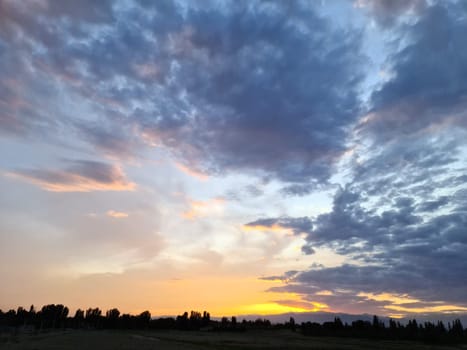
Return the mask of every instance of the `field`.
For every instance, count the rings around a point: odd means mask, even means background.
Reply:
[[[189,350],[214,349],[302,349],[327,350],[338,349],[351,350],[355,349],[372,350],[391,350],[404,349],[417,350],[440,349],[467,349],[467,345],[449,346],[435,346],[412,342],[377,341],[358,339],[305,337],[298,333],[284,330],[282,331],[251,331],[243,333],[184,332],[178,331],[66,331],[34,335],[4,336],[0,339],[0,349],[10,350],[56,350],[60,349],[67,350],[127,350],[134,349],[143,350],[147,349],[170,350],[180,349]]]

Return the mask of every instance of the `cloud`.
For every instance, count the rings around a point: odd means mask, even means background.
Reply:
[[[115,165],[95,161],[81,160],[69,160],[67,169],[59,170],[23,169],[9,172],[8,175],[31,183],[40,187],[45,190],[55,192],[80,192],[103,191],[131,191],[135,189],[136,184],[128,180],[120,167]]]
[[[462,77],[467,73],[467,50],[462,41],[467,30],[466,8],[460,3],[443,2],[427,7],[420,15],[418,21],[406,27],[400,36],[407,44],[391,55],[388,63],[392,72],[392,78],[371,94],[373,108],[360,125],[361,131],[372,133],[378,142],[391,140],[399,135],[417,135],[417,133],[430,133],[449,128],[451,126],[466,128],[467,123],[465,92],[467,88],[467,82]]]
[[[392,32],[402,44],[400,49],[388,56],[392,71],[391,77],[371,94],[369,112],[361,118],[355,129],[354,149],[346,166],[346,178],[340,180],[342,185],[335,195],[330,212],[309,218],[312,223],[302,250],[309,255],[322,248],[330,249],[346,258],[347,262],[338,266],[313,267],[288,277],[283,287],[274,287],[274,291],[294,292],[301,294],[304,299],[327,303],[332,309],[358,312],[358,308],[351,309],[350,305],[354,304],[377,313],[397,312],[404,314],[419,312],[464,311],[467,306],[465,295],[467,288],[466,261],[462,254],[466,247],[465,230],[467,219],[465,201],[460,200],[467,190],[466,171],[466,106],[465,93],[467,86],[462,78],[466,71],[465,47],[461,42],[467,27],[465,6],[459,3],[443,2],[421,8],[414,21],[400,26]],[[317,295],[317,289],[331,291],[333,295]],[[401,305],[400,298],[417,301]]]
[[[107,154],[127,156],[144,146],[134,140],[134,133],[127,131],[128,124],[167,149],[177,158],[179,163],[195,172],[213,174],[243,171],[261,175],[269,175],[283,181],[300,184],[328,180],[339,156],[346,151],[347,129],[355,122],[359,111],[358,87],[363,76],[364,58],[360,50],[360,34],[358,30],[342,30],[318,14],[312,5],[257,2],[247,6],[232,2],[222,6],[214,5],[199,8],[192,4],[131,2],[127,4],[105,2],[78,8],[70,3],[35,5],[35,11],[26,11],[24,6],[8,2],[3,14],[5,20],[0,33],[2,45],[23,59],[17,63],[12,57],[13,72],[24,71],[22,81],[28,82],[40,79],[47,88],[29,89],[25,83],[23,88],[32,98],[40,91],[61,91],[64,87],[103,121],[100,129],[81,127],[78,137]],[[50,93],[42,99],[42,106],[50,105],[58,94]],[[26,129],[34,123],[22,111],[20,119]],[[74,116],[69,122],[58,122],[65,130],[76,125]],[[39,121],[56,112],[51,107],[42,107],[49,110]],[[33,58],[31,46],[41,48]]]
[[[118,219],[122,218],[126,218],[130,215],[128,213],[122,212],[111,210],[110,210],[106,212],[106,215],[110,217]]]
[[[189,205],[190,209],[182,213],[182,217],[189,220],[193,220],[197,218],[218,214],[223,212],[224,205],[225,201],[223,198],[213,198],[205,201],[201,200],[189,200]]]
[[[41,106],[41,100],[46,100],[51,92],[49,87],[41,81],[31,81],[26,67],[21,64],[21,60],[18,60],[13,53],[11,48],[7,46],[2,50],[1,40],[0,43],[0,59],[5,68],[4,74],[0,80],[0,135],[7,136],[25,137],[34,134],[37,138],[41,138],[48,131],[55,130],[58,122],[49,116]],[[33,88],[36,91],[33,97],[30,93]]]
[[[184,173],[199,180],[204,181],[208,179],[210,177],[209,176],[201,172],[191,169],[187,166],[184,165],[180,163],[177,163],[175,164],[177,168],[178,169]]]
[[[357,8],[361,8],[368,12],[376,21],[380,25],[383,27],[389,27],[395,24],[400,17],[408,13],[417,13],[423,10],[427,5],[425,0],[355,0],[354,3]]]
[[[33,191],[23,184],[15,185],[13,178],[4,177],[1,181],[4,189],[0,202],[2,209],[0,231],[4,233],[0,238],[3,251],[13,250],[22,245],[37,249],[34,254],[19,254],[12,260],[22,267],[14,270],[20,276],[27,276],[29,261],[36,260],[35,269],[39,269],[38,276],[55,276],[73,278],[78,274],[93,272],[119,272],[140,264],[148,264],[167,246],[160,224],[163,220],[158,209],[156,200],[142,197],[137,193],[129,191],[117,191],[106,193],[95,191],[85,193],[67,193],[65,202],[57,197],[57,193],[48,191]],[[128,217],[119,219],[105,215],[112,208],[114,214],[130,213]],[[9,239],[11,235],[18,236],[16,240]],[[163,195],[162,189],[158,194],[158,198]],[[117,202],[121,208],[114,208]]]
[[[348,263],[335,267],[313,268],[295,275],[295,281],[285,287],[286,291],[301,290],[306,298],[316,296],[310,286],[331,290],[335,295],[321,299],[337,308],[351,302],[363,303],[377,311],[397,310],[402,313],[453,310],[462,311],[467,305],[467,301],[462,294],[467,290],[463,250],[467,249],[465,237],[466,205],[458,199],[465,193],[467,184],[464,177],[467,146],[465,142],[465,82],[460,79],[466,68],[464,56],[466,51],[461,39],[467,27],[464,7],[457,3],[436,3],[420,10],[417,21],[408,24],[398,33],[408,44],[389,57],[394,75],[371,95],[372,109],[361,121],[356,130],[358,137],[357,147],[348,166],[351,175],[335,194],[332,211],[312,218],[313,230],[309,232],[304,250],[311,252],[322,247],[330,248],[348,258]],[[403,296],[418,300],[412,305],[400,306],[394,298],[387,300],[361,297],[369,293]]]
[[[281,218],[273,218],[259,219],[244,225],[244,228],[248,230],[275,231],[275,230],[282,231],[286,231],[290,230],[294,234],[309,233],[312,229],[312,223],[310,219],[306,217],[298,218],[293,218],[283,217]]]
[[[260,277],[260,279],[268,281],[283,281],[287,282],[290,278],[294,277],[299,271],[288,271],[283,274],[284,275],[276,276],[270,276]]]
[[[321,266],[287,275],[284,291],[300,293],[305,298],[326,303],[332,308],[338,309],[352,302],[358,302],[366,308],[385,314],[391,309],[402,313],[419,312],[438,312],[444,310],[463,311],[467,304],[465,293],[467,289],[466,261],[463,257],[467,244],[465,229],[467,222],[467,205],[460,199],[466,192],[467,182],[457,180],[466,170],[464,157],[467,147],[462,143],[452,143],[453,134],[447,134],[434,143],[428,139],[399,139],[398,142],[366,154],[366,160],[354,169],[354,178],[336,192],[331,212],[308,219],[310,223],[306,238],[307,242],[302,250],[309,254],[326,247],[347,258],[347,263],[333,267]],[[388,294],[418,301],[415,305],[402,307],[395,297],[385,299],[380,297]],[[257,221],[266,226],[275,225],[276,218]],[[317,288],[332,291],[332,295],[316,295]],[[368,293],[381,296],[369,298]],[[373,301],[380,303],[372,306]]]
[[[114,116],[114,123],[106,125],[102,123],[83,122],[79,121],[75,122],[75,130],[80,138],[92,144],[103,153],[113,158],[125,159],[134,158],[137,154],[138,150],[141,149],[143,141],[139,139],[139,136],[135,126],[130,123],[123,118],[119,119]]]
[[[467,149],[465,141],[465,82],[460,79],[466,69],[465,48],[460,42],[467,27],[465,7],[455,3],[436,3],[420,11],[418,20],[406,26],[401,36],[409,43],[390,57],[393,76],[371,95],[372,109],[356,129],[360,141],[350,165],[353,177],[335,194],[332,212],[313,218],[313,231],[308,234],[305,250],[329,247],[354,262],[333,268],[311,269],[296,276],[298,285],[311,285],[332,290],[346,290],[352,293],[334,297],[335,305],[354,298],[359,293],[372,293],[406,295],[420,301],[409,307],[401,307],[393,300],[380,300],[379,310],[396,310],[402,313],[417,312],[436,312],[444,310],[464,311],[467,301],[462,295],[467,290],[464,260],[461,252],[467,248],[462,232],[467,221],[465,203],[459,200],[461,193],[465,193],[465,156]]]
[[[157,123],[148,118],[147,123],[157,130],[165,127],[171,138],[184,141],[182,150],[188,149],[201,168],[216,172],[232,170],[263,171],[285,181],[302,182],[311,178],[325,179],[329,176],[330,166],[344,149],[345,135],[342,130],[351,122],[358,107],[354,89],[358,81],[358,54],[349,48],[352,44],[358,46],[355,37],[335,31],[326,21],[320,18],[309,8],[290,8],[287,17],[283,16],[281,5],[259,5],[253,9],[230,9],[226,14],[211,10],[189,12],[187,27],[191,29],[183,34],[185,45],[179,59],[181,76],[190,78],[180,81],[188,92],[188,108],[199,110],[194,119],[183,116],[175,121],[167,120]],[[326,89],[309,88],[330,83],[334,85]],[[303,30],[293,25],[292,19],[304,26]],[[330,38],[323,44],[320,38]],[[323,49],[318,55],[317,45]],[[312,23],[313,29],[307,27],[308,23]],[[306,22],[301,16],[307,14]],[[321,136],[327,135],[326,142]],[[345,90],[346,98],[342,98]]]
[[[303,184],[294,184],[286,186],[281,189],[281,193],[288,196],[305,196],[311,193],[319,188],[316,183],[307,183]]]

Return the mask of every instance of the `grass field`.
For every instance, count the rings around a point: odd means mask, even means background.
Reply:
[[[180,349],[188,350],[215,349],[308,349],[320,350],[343,349],[347,350],[360,349],[389,350],[404,349],[417,350],[440,349],[467,349],[466,345],[452,346],[434,346],[413,342],[376,341],[359,339],[305,337],[300,334],[289,331],[251,331],[243,333],[182,332],[178,331],[66,331],[62,332],[33,335],[22,335],[14,337],[2,337],[0,343],[0,349],[17,350],[56,350],[60,349],[67,350],[105,350],[116,349],[125,350],[136,349],[140,350],[151,349],[169,350]]]

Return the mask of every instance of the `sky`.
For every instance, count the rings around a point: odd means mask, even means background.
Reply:
[[[377,314],[399,318],[408,314],[467,313],[467,25],[467,7],[465,1],[383,0],[278,1],[0,0],[0,309],[59,303],[75,308],[97,307],[132,313],[148,310],[154,315],[177,315],[186,310],[208,310],[214,315],[271,314],[318,311]]]

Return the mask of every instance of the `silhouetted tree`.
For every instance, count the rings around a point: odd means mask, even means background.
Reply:
[[[379,320],[378,316],[374,315],[373,318],[372,325],[375,330],[378,330],[385,327],[383,322]]]
[[[418,336],[418,324],[416,320],[414,318],[413,320],[409,320],[407,327],[406,325],[407,335],[410,340],[411,339],[416,339]]]
[[[108,310],[106,313],[106,327],[109,328],[117,328],[120,314],[120,311],[116,308],[115,308]]]
[[[295,320],[293,317],[290,317],[288,327],[289,325],[289,328],[293,331],[297,330],[296,329],[296,325]]]
[[[99,328],[101,325],[101,320],[102,312],[99,308],[95,307],[97,308],[89,308],[86,310],[85,319],[88,326],[95,328]]]
[[[183,315],[180,316],[180,315],[176,317],[176,326],[178,329],[182,329],[184,330],[189,329],[189,325],[188,312],[184,312]]]
[[[202,319],[203,323],[203,326],[208,326],[210,322],[210,316],[209,312],[205,311],[203,311],[203,315]]]
[[[148,328],[149,324],[151,320],[151,314],[148,310],[141,312],[137,317],[138,328],[144,328],[142,329]]]
[[[221,328],[226,329],[227,329],[229,325],[229,321],[227,317],[222,317],[221,320]]]
[[[85,314],[83,310],[79,309],[77,309],[73,318],[73,326],[76,328],[80,328],[84,326],[84,322]]]
[[[463,336],[464,330],[461,322],[459,319],[455,319],[457,320],[454,320],[451,328],[449,332],[453,337],[458,338],[462,338]]]

